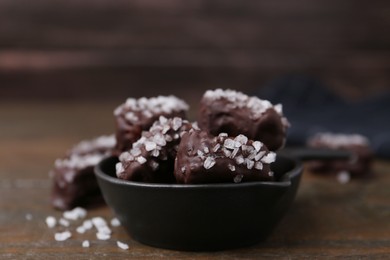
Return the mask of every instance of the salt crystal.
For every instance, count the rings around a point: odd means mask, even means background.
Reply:
[[[239,155],[241,156],[236,156],[235,159],[236,163],[239,165],[245,162],[245,158],[244,160],[243,156]]]
[[[69,227],[70,223],[69,221],[63,218],[60,218],[59,220],[59,224],[65,227]]]
[[[241,174],[237,175],[236,175],[233,180],[235,183],[238,183],[242,181],[243,177],[243,175]]]
[[[82,247],[85,248],[91,247],[90,246],[90,242],[88,240],[84,240],[82,243]]]
[[[204,156],[204,153],[200,150],[197,150],[197,155],[201,158],[205,157]]]
[[[84,226],[80,226],[76,228],[76,232],[82,234],[84,234],[86,232],[86,228],[85,230]]]
[[[254,159],[256,160],[254,161],[258,161],[265,155],[266,151],[261,151],[257,154],[256,155]]]
[[[159,150],[155,149],[155,151],[154,149],[151,155],[155,157],[158,157],[160,153]]]
[[[172,126],[173,130],[177,131],[182,125],[182,119],[178,117],[175,117],[172,121]]]
[[[111,235],[110,234],[112,233],[111,229],[107,226],[103,226],[96,228],[98,229],[98,233],[105,234]]]
[[[244,135],[241,134],[239,135],[233,140],[240,143],[240,145],[238,146],[235,147],[239,147],[243,144],[246,144],[248,140],[248,138]]]
[[[63,213],[63,217],[70,220],[76,220],[82,218],[83,218],[87,215],[87,211],[83,208],[79,207],[77,207],[72,210],[68,211],[66,211]]]
[[[274,107],[275,111],[280,115],[282,115],[283,111],[282,113],[283,108],[282,110],[282,104],[276,104]]]
[[[269,171],[268,174],[271,178],[272,177],[274,176],[274,172],[273,171]]]
[[[143,164],[147,161],[146,158],[142,157],[144,156],[140,156],[136,158],[137,162],[142,165]]]
[[[244,145],[243,144],[241,148],[242,150],[242,151],[249,155],[250,154],[255,150],[253,146]]]
[[[173,138],[169,135],[165,135],[165,139],[168,143],[169,142],[173,141]]]
[[[130,151],[131,155],[135,157],[140,155],[142,152],[139,148],[132,148]]]
[[[184,173],[186,172],[186,167],[184,165],[181,169],[181,172]]]
[[[180,137],[180,135],[176,133],[177,134],[174,134],[173,138],[175,139],[179,139]]]
[[[217,152],[221,146],[218,142],[213,148],[213,152]]]
[[[165,134],[170,130],[170,126],[168,125],[164,125],[162,131],[163,134]]]
[[[119,163],[116,163],[115,168],[116,166],[116,173],[118,174],[124,172],[124,168],[121,162],[117,162]]]
[[[275,161],[276,157],[276,154],[273,152],[269,152],[268,154],[264,156],[261,160],[263,163],[269,164]]]
[[[247,159],[246,160],[247,168],[250,169],[252,169],[255,163],[254,162],[254,161]]]
[[[169,121],[168,120],[166,117],[163,116],[160,116],[159,119],[160,124],[164,125],[165,124]]]
[[[239,147],[238,147],[234,148],[234,149],[231,154],[230,157],[230,158],[234,158],[237,154],[239,150]]]
[[[236,148],[241,147],[242,143],[238,141],[236,141],[235,140],[234,145]]]
[[[86,220],[84,221],[82,226],[87,230],[91,229],[93,226],[93,222],[90,220]]]
[[[70,238],[71,237],[71,233],[69,231],[65,231],[63,232],[55,233],[55,236],[54,237],[56,241],[64,241]]]
[[[260,162],[256,162],[254,167],[256,168],[254,169],[262,170],[263,168],[263,164]]]
[[[150,161],[150,165],[152,169],[153,170],[157,170],[159,166],[159,165],[156,161],[152,160]]]
[[[32,214],[28,213],[25,215],[26,220],[30,221],[31,219],[32,221],[33,216],[32,218]]]
[[[208,152],[209,154],[209,148],[208,147],[204,147],[203,151],[207,154]]]
[[[148,118],[151,118],[153,115],[150,111],[146,110],[144,112],[143,110],[143,115]]]
[[[107,222],[101,217],[95,217],[91,219],[93,225],[98,229],[98,228],[103,226],[107,226]]]
[[[155,147],[157,146],[156,143],[148,141],[146,142],[145,143],[145,150],[147,151],[151,151],[157,148]]]
[[[112,218],[110,222],[111,226],[116,227],[120,226],[121,224],[118,218],[114,217],[115,218]]]
[[[262,146],[262,143],[258,141],[256,141],[252,143],[252,146],[255,148],[256,152],[259,152]]]
[[[247,159],[252,160],[254,159],[256,155],[256,151],[254,149],[247,157]]]
[[[97,239],[102,240],[106,240],[110,239],[111,235],[110,237],[110,234],[107,234],[98,232],[97,234],[96,232],[96,235]]]
[[[55,227],[57,222],[55,218],[52,216],[48,216],[45,221],[48,227],[51,228]]]
[[[192,123],[192,128],[196,130],[200,130],[200,129],[197,122],[193,122],[195,123]]]
[[[117,246],[122,249],[124,250],[128,250],[129,248],[130,247],[126,244],[119,241],[117,241]]]
[[[236,170],[234,165],[230,164],[228,164],[228,168],[232,171],[235,171]]]
[[[229,149],[223,148],[222,150],[224,154],[226,157],[230,157],[231,155],[231,151],[227,150]]]
[[[121,161],[130,161],[134,160],[134,157],[128,152],[124,152],[120,154],[119,159]]]
[[[210,157],[207,157],[205,161],[204,160],[204,165],[203,165],[205,169],[209,169],[213,167],[215,164],[216,163],[214,158]]]
[[[233,149],[235,148],[235,144],[234,140],[228,138],[228,140],[227,138],[224,142],[224,147],[228,149]]]
[[[125,115],[126,120],[130,121],[131,122],[135,122],[139,120],[139,119],[135,114],[131,112],[127,112]]]
[[[228,134],[226,133],[219,133],[218,137],[228,137]]]
[[[157,145],[161,146],[165,146],[166,145],[166,141],[163,135],[159,133],[160,134],[156,134],[153,138],[153,140]]]

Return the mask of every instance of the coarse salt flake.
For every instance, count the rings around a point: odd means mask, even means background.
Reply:
[[[76,232],[80,234],[84,234],[86,231],[85,227],[84,226],[80,226],[76,228]]]
[[[237,175],[236,175],[233,180],[235,183],[238,183],[242,181],[243,177],[243,175],[241,174]]]
[[[120,226],[121,224],[118,218],[114,217],[115,218],[112,218],[110,222],[111,226],[116,227]]]
[[[67,231],[62,232],[56,233],[55,232],[55,236],[54,237],[56,241],[64,241],[70,238],[71,236],[71,232]]]
[[[90,246],[90,242],[88,240],[84,240],[82,243],[82,247],[85,248],[91,247]]]
[[[117,241],[117,246],[122,249],[124,250],[128,250],[129,248],[128,244],[122,243],[124,242]]]
[[[102,233],[98,232],[97,234],[96,232],[96,236],[98,240],[107,240],[111,238],[110,234]]]
[[[52,216],[48,216],[45,221],[48,227],[51,228],[55,227],[57,223],[56,218],[55,218]]]
[[[138,158],[136,159],[138,163],[142,164],[141,165],[145,163],[146,163],[147,160],[145,160],[147,159],[142,156],[138,156],[140,157],[136,157]]]
[[[152,142],[149,141],[145,142],[145,150],[147,151],[151,151],[155,149],[156,149],[157,145],[155,142]]]
[[[205,169],[209,169],[212,168],[215,164],[216,163],[214,158],[210,157],[207,157],[206,160],[205,160],[203,165]]]
[[[273,152],[269,152],[268,154],[264,156],[261,160],[261,162],[268,164],[273,163],[276,159],[276,154]]]
[[[228,139],[225,140],[223,145],[224,145],[225,148],[229,149],[233,149],[235,148],[235,144],[234,140],[228,138]]]
[[[258,141],[256,141],[252,143],[252,146],[255,148],[256,152],[259,152],[262,146],[262,143]]]
[[[65,227],[69,227],[70,226],[70,222],[67,220],[63,218],[60,218],[58,222],[59,222],[59,224]]]

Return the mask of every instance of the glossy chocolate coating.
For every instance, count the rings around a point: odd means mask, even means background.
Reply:
[[[270,169],[270,163],[274,161],[275,157],[274,153],[268,151],[265,145],[257,141],[257,150],[253,144],[255,142],[247,139],[244,135],[240,135],[243,144],[234,147],[234,141],[240,138],[230,138],[222,134],[216,137],[210,135],[204,131],[191,131],[184,134],[178,149],[177,157],[175,163],[175,176],[178,183],[190,184],[209,183],[225,183],[259,181],[273,181],[274,177]]]
[[[160,96],[155,98],[145,99],[147,98],[135,99],[129,99],[123,104],[118,107],[114,112],[116,123],[116,138],[117,142],[116,149],[115,148],[117,156],[122,152],[130,149],[133,143],[137,141],[141,136],[143,131],[148,130],[159,117],[162,116],[169,118],[175,117],[186,118],[186,110],[188,109],[188,105],[183,101],[173,96],[164,97]]]
[[[65,157],[56,160],[54,167],[49,174],[52,179],[51,203],[53,207],[62,210],[67,210],[79,206],[88,207],[100,204],[104,202],[94,173],[94,167],[104,157],[112,155],[112,151],[115,144],[115,139],[113,135],[111,136],[103,136],[93,140],[83,141],[68,151]]]
[[[218,90],[206,92],[201,101],[198,120],[200,128],[215,136],[222,132],[228,133],[229,136],[235,136],[242,134],[253,140],[257,140],[262,142],[267,146],[269,150],[274,151],[280,148],[284,145],[286,136],[286,129],[288,125],[287,119],[283,115],[281,111],[281,106],[275,107],[267,101],[253,97],[249,97],[241,93],[227,90],[227,91]]]
[[[371,173],[371,166],[373,158],[373,154],[368,141],[365,137],[358,135],[335,134],[325,133],[320,133],[313,137],[308,142],[308,146],[315,148],[324,148],[350,151],[353,155],[352,160],[334,160],[326,161],[316,160],[307,162],[307,168],[311,173],[335,174],[342,172],[350,173],[351,177],[365,176]]]
[[[192,129],[192,124],[187,121],[177,117],[169,119],[162,117],[159,118],[149,130],[142,133],[142,137],[139,140],[133,144],[132,148],[127,152],[122,153],[119,157],[120,162],[117,165],[117,177],[121,179],[140,182],[155,183],[174,183],[175,179],[173,173],[175,159],[178,145],[180,142],[182,133],[191,129]]]

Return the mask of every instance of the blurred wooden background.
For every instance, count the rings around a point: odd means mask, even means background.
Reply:
[[[198,95],[206,89],[218,87],[248,90],[259,87],[269,80],[281,75],[295,73],[319,77],[338,91],[359,95],[374,93],[390,88],[390,6],[389,0],[378,1],[346,0],[299,0],[295,1],[235,0],[83,0],[33,0],[0,0],[0,100],[58,98],[63,99],[108,98],[175,93],[180,96]]]

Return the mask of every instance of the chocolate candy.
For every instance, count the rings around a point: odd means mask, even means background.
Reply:
[[[225,133],[220,133],[217,137],[211,136],[204,131],[193,130],[183,134],[182,140],[179,146],[177,156],[175,163],[175,176],[178,183],[190,184],[207,183],[234,183],[254,181],[274,181],[273,173],[270,169],[270,163],[275,161],[276,154],[268,151],[267,147],[262,142],[249,140],[245,135],[239,135],[235,137],[230,137]]]
[[[351,177],[362,176],[369,174],[371,170],[371,165],[373,157],[373,153],[370,148],[370,144],[367,138],[361,135],[355,134],[345,134],[323,133],[319,133],[309,139],[307,145],[314,148],[324,148],[349,151],[353,156],[351,160],[334,160],[328,161],[319,160],[307,162],[307,168],[310,172],[317,173],[333,174],[344,173],[350,174]]]
[[[103,202],[103,199],[94,174],[94,166],[101,161],[104,157],[111,155],[115,144],[115,139],[114,134],[110,136],[104,136],[91,140],[81,142],[70,150],[65,157],[56,160],[53,171],[52,169],[49,174],[52,179],[53,183],[51,195],[51,203],[53,207],[63,210],[71,209],[77,206],[91,206]]]
[[[206,91],[201,101],[198,121],[200,128],[215,136],[222,132],[226,132],[230,136],[236,136],[240,134],[246,135],[249,139],[258,140],[264,143],[269,150],[273,151],[282,147],[285,144],[286,130],[289,125],[287,119],[283,116],[281,104],[273,106],[269,101],[260,99],[256,97],[250,97],[242,93],[231,90],[224,90],[218,89]]]
[[[182,100],[174,96],[159,96],[148,99],[144,97],[139,99],[128,98],[125,103],[116,108],[114,112],[116,119],[116,137],[117,141],[116,150],[118,155],[123,151],[130,149],[132,144],[140,138],[143,130],[148,130],[157,119],[161,116],[169,118],[176,117],[186,118],[186,112],[188,109],[188,105]]]
[[[127,152],[123,152],[119,157],[120,162],[116,165],[117,177],[122,179],[141,182],[156,183],[174,183],[175,181],[173,173],[174,163],[178,145],[181,139],[181,135],[185,132],[193,128],[193,125],[186,120],[176,117],[170,119],[160,116],[159,120],[155,122],[149,131],[144,131],[141,138],[133,144],[131,149]]]

